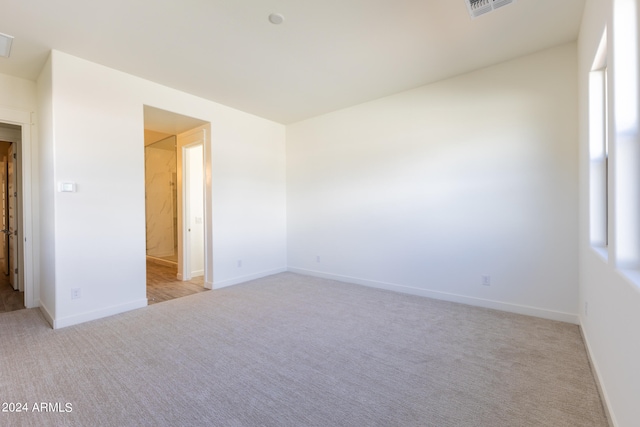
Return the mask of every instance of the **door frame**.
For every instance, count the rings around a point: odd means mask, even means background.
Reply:
[[[21,139],[18,149],[21,154],[20,164],[21,194],[21,209],[22,235],[18,259],[23,258],[19,267],[23,284],[25,299],[24,303],[26,308],[39,307],[39,291],[35,277],[34,255],[37,244],[34,240],[34,231],[33,216],[34,210],[33,189],[33,174],[35,170],[34,166],[32,132],[32,126],[35,126],[34,119],[35,113],[0,107],[0,123],[19,125],[21,129]]]
[[[21,170],[18,163],[21,157],[21,145],[17,142],[11,142],[8,150],[6,178],[7,182],[7,230],[9,230],[8,239],[9,280],[15,290],[24,291],[24,285],[20,272],[23,262],[23,257],[20,251],[22,245],[18,236],[22,235],[21,212],[22,195],[21,186]],[[13,220],[11,213],[11,207],[13,204]]]
[[[194,276],[193,266],[194,258],[193,250],[195,234],[193,231],[194,226],[191,222],[194,212],[192,211],[194,198],[198,197],[203,206],[202,216],[201,220],[203,225],[202,232],[202,260],[204,268],[204,191],[197,197],[194,193],[194,185],[198,184],[192,177],[192,172],[197,166],[192,160],[189,154],[190,150],[197,148],[204,149],[204,140],[182,146],[182,177],[182,205],[183,213],[182,217],[183,221],[182,228],[183,233],[182,270],[183,280],[191,280]],[[204,156],[202,156],[202,162],[199,166],[204,181]],[[204,189],[203,181],[200,184],[202,189]]]
[[[10,268],[9,261],[10,263],[9,254],[9,237],[5,231],[8,230],[8,224],[9,220],[8,215],[8,196],[9,198],[8,189],[8,155],[7,157],[7,161],[1,160],[0,163],[0,188],[0,209],[4,212],[0,212],[0,216],[4,216],[4,222],[0,218],[0,223],[1,231],[4,236],[0,235],[0,247],[3,255],[0,259],[2,259],[2,265],[0,265],[0,274],[4,274],[5,276],[9,276]],[[4,201],[2,196],[4,192]]]
[[[186,204],[185,183],[185,166],[184,149],[201,144],[203,148],[203,186],[204,190],[203,199],[204,257],[204,288],[213,289],[213,259],[211,226],[212,222],[212,204],[211,167],[210,125],[206,124],[177,135],[177,153],[178,205],[178,280],[190,280],[190,262],[188,244],[189,240],[187,236],[188,225],[185,219]]]

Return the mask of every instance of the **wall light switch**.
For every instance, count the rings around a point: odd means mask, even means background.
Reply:
[[[58,185],[58,192],[76,192],[76,183],[70,182],[59,182]]]

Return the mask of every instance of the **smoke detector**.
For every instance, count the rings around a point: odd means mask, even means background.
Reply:
[[[277,13],[273,13],[268,16],[269,23],[270,22],[275,25],[279,25],[283,23],[284,21],[284,16],[281,14]]]
[[[517,0],[465,0],[470,16],[474,19],[478,17],[494,10],[512,3]]]

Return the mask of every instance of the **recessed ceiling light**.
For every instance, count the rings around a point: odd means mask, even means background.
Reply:
[[[11,48],[14,37],[1,33],[0,34],[0,56],[5,57],[9,57],[11,50]]]
[[[268,18],[271,23],[275,25],[277,25],[281,24],[284,20],[284,16],[278,13],[271,13]]]

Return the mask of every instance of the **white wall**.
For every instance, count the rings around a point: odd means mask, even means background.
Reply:
[[[576,322],[577,318],[577,125],[576,44],[569,44],[441,82],[287,126],[288,263],[291,270],[402,291]],[[491,286],[481,286],[481,275],[491,275]]]
[[[615,426],[636,426],[640,417],[640,370],[638,366],[640,358],[640,287],[615,267],[615,235],[610,242],[610,253],[606,256],[590,247],[589,230],[589,156],[588,77],[604,28],[608,25],[609,76],[615,73],[615,63],[611,61],[613,48],[612,35],[615,31],[612,20],[612,0],[587,0],[579,41],[580,143],[580,320],[594,366],[598,374],[608,408]],[[612,203],[610,209],[610,218],[615,217],[616,205]],[[610,187],[610,195],[615,198],[615,188]],[[589,308],[585,312],[585,302]],[[615,139],[609,143],[615,145]]]
[[[17,110],[31,112],[35,111],[37,104],[37,92],[36,83],[32,81],[2,74],[0,74],[0,106]]]
[[[48,233],[43,246],[55,245],[55,308],[53,314],[56,328],[69,325],[146,305],[143,104],[211,122],[212,133],[213,233],[213,270],[214,288],[283,270],[286,266],[285,237],[285,211],[284,126],[53,50],[51,61],[51,91],[43,82],[41,99],[52,96],[53,129],[47,128],[54,135],[48,143],[54,150],[43,157],[45,170],[52,169],[54,175],[43,179],[43,200],[53,199],[53,233]],[[57,193],[54,184],[61,181],[76,182],[77,193]],[[71,300],[71,291],[75,288],[81,288],[81,298]],[[242,269],[235,264],[238,257],[244,260]]]

